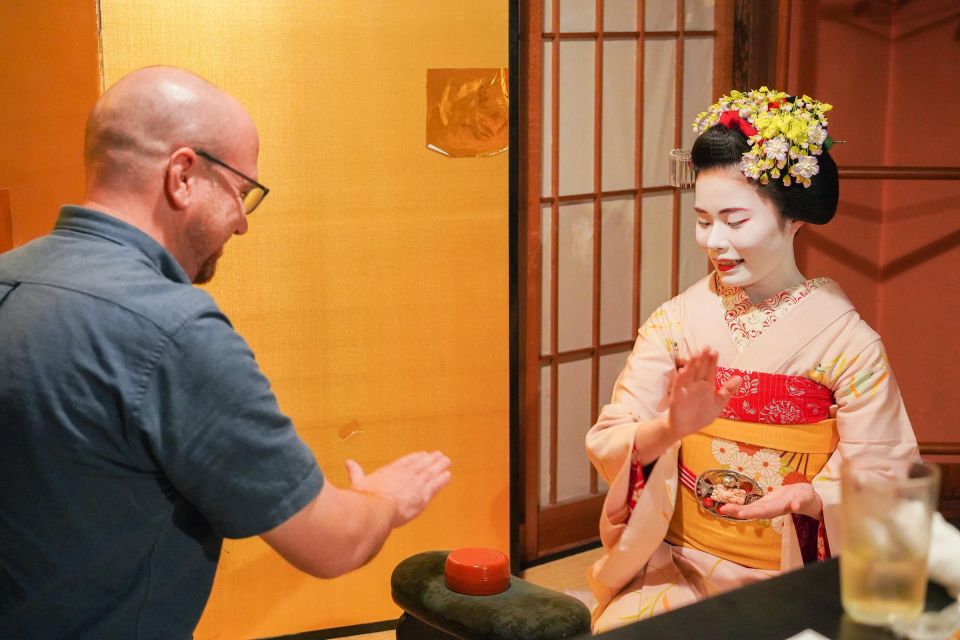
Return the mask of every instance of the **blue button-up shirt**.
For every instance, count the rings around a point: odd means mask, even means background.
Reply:
[[[312,455],[279,407],[249,348],[208,294],[192,285],[183,269],[162,246],[134,227],[99,211],[65,206],[51,234],[0,256],[0,637],[190,638],[210,591],[222,538],[257,535],[285,521],[318,494],[324,479]]]

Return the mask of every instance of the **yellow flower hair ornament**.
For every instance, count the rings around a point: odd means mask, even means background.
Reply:
[[[790,96],[783,92],[762,87],[748,92],[732,91],[696,117],[692,128],[700,133],[717,124],[739,129],[752,146],[741,158],[740,169],[749,178],[766,184],[771,180],[780,180],[787,188],[796,182],[806,187],[811,186],[811,178],[819,172],[817,157],[834,143],[827,133],[828,122],[825,115],[833,106],[805,96]]]

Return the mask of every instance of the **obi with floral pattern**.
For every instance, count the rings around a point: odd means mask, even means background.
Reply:
[[[700,508],[694,496],[692,479],[709,469],[730,469],[751,478],[763,494],[769,493],[782,485],[812,481],[821,470],[836,447],[838,439],[836,420],[828,416],[834,398],[829,389],[802,377],[717,368],[718,385],[734,375],[741,375],[742,383],[722,416],[701,431],[683,438],[679,456],[680,478],[684,489],[679,492],[666,539],[671,544],[697,548],[744,566],[765,569],[779,569],[781,565],[781,536],[786,514],[767,520],[737,522],[716,518]],[[817,542],[809,534],[808,527],[801,525],[801,543]]]

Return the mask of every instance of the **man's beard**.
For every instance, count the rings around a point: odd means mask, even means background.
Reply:
[[[217,262],[222,255],[222,248],[219,249],[205,261],[201,265],[193,279],[193,284],[205,284],[211,281],[215,273]]]

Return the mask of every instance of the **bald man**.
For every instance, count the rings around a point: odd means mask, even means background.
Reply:
[[[392,530],[418,515],[450,478],[449,460],[439,452],[410,454],[367,475],[354,461],[346,461],[352,487],[344,490],[326,482],[313,456],[279,407],[251,352],[209,295],[192,285],[210,280],[228,239],[247,232],[247,215],[263,201],[268,189],[257,181],[258,133],[249,115],[237,101],[192,73],[168,67],[151,67],[128,74],[102,95],[90,113],[86,131],[87,192],[80,206],[64,206],[51,234],[0,256],[0,638],[190,638],[208,597],[223,538],[259,536],[294,566],[317,577],[335,577],[362,565],[374,556]]]

